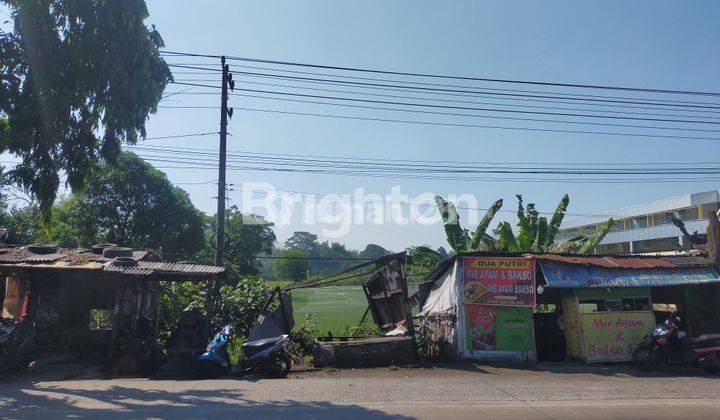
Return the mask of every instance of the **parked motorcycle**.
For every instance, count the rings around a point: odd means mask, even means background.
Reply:
[[[650,335],[646,336],[633,352],[633,362],[643,370],[654,370],[664,363],[670,365],[697,365],[708,373],[720,373],[720,334],[707,334],[696,337],[691,337],[682,334],[679,330],[681,319],[676,316],[672,316],[656,326]]]
[[[247,342],[243,346],[243,356],[236,366],[232,366],[228,350],[228,346],[233,337],[232,329],[228,324],[210,340],[205,352],[200,357],[198,361],[200,377],[209,378],[215,378],[224,373],[234,373],[245,374],[260,373],[272,378],[282,378],[287,376],[292,366],[292,361],[286,346],[290,340],[288,334],[275,337]]]
[[[35,335],[35,325],[28,315],[25,315],[17,321],[10,319],[0,318],[0,375],[27,367],[32,358],[32,342]]]

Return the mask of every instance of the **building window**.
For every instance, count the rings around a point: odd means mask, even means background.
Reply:
[[[640,241],[634,242],[634,252],[641,253],[655,252],[674,251],[680,249],[680,243],[678,237],[673,237],[671,238],[666,238]]]
[[[615,255],[622,254],[626,254],[630,253],[630,246],[629,242],[621,242],[623,243],[605,244],[601,244],[596,247],[596,252],[599,254]]]
[[[639,217],[635,217],[628,220],[628,229],[636,229],[647,228],[648,226],[648,217],[646,216],[641,216]]]
[[[625,230],[624,223],[625,225],[625,220],[621,219],[615,219],[614,222],[613,227],[612,225],[611,231],[615,232],[617,231],[621,231]]]
[[[719,208],[719,203],[711,203],[707,204],[703,204],[701,214],[702,212],[701,219],[707,219],[707,215],[709,211],[710,212],[717,213]]]

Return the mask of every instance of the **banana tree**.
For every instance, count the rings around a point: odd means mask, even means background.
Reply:
[[[598,227],[597,231],[588,237],[580,236],[560,244],[555,244],[555,239],[562,223],[569,203],[569,197],[566,193],[561,199],[549,221],[540,215],[532,202],[523,207],[523,199],[521,195],[516,196],[518,200],[517,219],[517,236],[510,222],[501,222],[495,230],[496,239],[486,233],[488,227],[492,220],[503,204],[502,200],[496,201],[488,210],[480,223],[471,236],[467,230],[461,227],[458,213],[453,203],[449,202],[438,196],[435,199],[442,217],[448,242],[456,253],[483,250],[492,250],[510,252],[550,252],[588,254],[593,252],[595,248],[609,232],[614,222],[610,219]]]
[[[448,242],[455,253],[480,250],[482,246],[490,247],[494,245],[495,240],[489,235],[486,232],[491,222],[495,215],[501,208],[503,203],[502,199],[495,201],[487,211],[480,223],[471,236],[468,230],[461,227],[459,215],[453,203],[445,200],[441,196],[436,196],[435,200],[442,218]]]
[[[509,222],[501,222],[496,231],[499,236],[497,247],[498,250],[509,252],[547,252],[550,246],[553,244],[569,203],[569,197],[566,193],[560,201],[548,224],[547,218],[540,216],[533,203],[528,203],[526,208],[523,207],[523,199],[521,195],[516,195],[518,202],[518,208],[517,213],[518,221],[517,225],[518,233],[516,236]]]

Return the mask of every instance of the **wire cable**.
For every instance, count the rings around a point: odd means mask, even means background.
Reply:
[[[643,88],[624,86],[617,86],[590,84],[551,82],[543,81],[533,81],[513,79],[461,76],[426,73],[406,72],[354,67],[347,67],[275,60],[262,59],[236,56],[225,56],[227,60],[232,60],[290,66],[316,68],[331,70],[339,70],[343,71],[418,77],[474,81],[532,85],[608,90],[671,94],[710,96],[720,96],[720,92],[706,91],[680,90],[649,88]],[[223,56],[163,50],[162,53],[175,55],[213,58],[219,58]]]

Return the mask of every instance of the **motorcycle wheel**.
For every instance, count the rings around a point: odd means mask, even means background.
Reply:
[[[649,371],[656,370],[660,365],[662,361],[662,356],[659,349],[654,348],[654,346],[646,345],[640,345],[633,352],[632,358],[635,365],[642,370]]]
[[[263,363],[261,370],[270,378],[285,378],[288,374],[291,369],[292,365],[292,360],[287,354],[283,353],[278,353],[271,356],[269,360]]]

